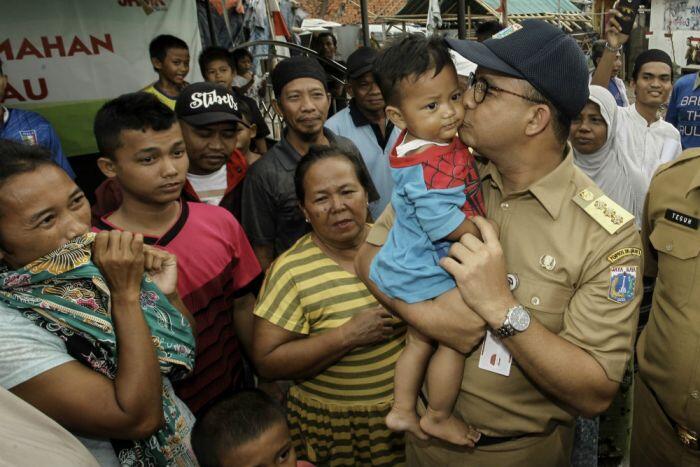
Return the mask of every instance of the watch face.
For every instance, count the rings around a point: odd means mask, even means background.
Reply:
[[[530,323],[530,315],[525,309],[521,307],[517,307],[512,310],[509,314],[508,320],[515,330],[519,332],[522,332],[527,329]]]

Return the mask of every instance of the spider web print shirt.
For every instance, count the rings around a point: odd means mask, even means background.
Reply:
[[[432,146],[422,151],[402,157],[397,156],[396,147],[391,151],[390,164],[395,185],[391,201],[396,213],[396,221],[385,244],[375,258],[371,267],[370,276],[383,292],[392,297],[413,303],[433,298],[455,287],[453,279],[439,264],[440,257],[446,256],[450,243],[444,239],[467,218],[484,214],[484,203],[474,157],[456,136],[450,145],[444,146]],[[405,138],[403,133],[398,139],[400,143]]]

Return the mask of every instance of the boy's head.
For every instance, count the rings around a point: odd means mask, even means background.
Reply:
[[[664,51],[657,49],[649,49],[639,54],[636,58],[633,69],[631,84],[638,104],[654,107],[659,107],[668,102],[669,96],[673,87],[673,63],[671,57]]]
[[[296,465],[296,457],[283,410],[274,400],[259,390],[245,390],[215,405],[196,421],[192,434],[192,447],[199,462],[202,467],[261,467],[284,466],[292,467]]]
[[[257,131],[257,126],[253,120],[253,114],[248,104],[245,100],[239,100],[239,110],[242,117],[242,121],[238,123],[238,131],[236,143],[236,148],[243,152],[244,154],[250,150],[251,141],[256,137]]]
[[[159,35],[152,40],[149,46],[149,53],[154,70],[159,74],[160,79],[165,80],[177,86],[182,86],[189,71],[189,65],[190,59],[188,46],[183,40],[171,35]]]
[[[232,53],[232,58],[235,65],[236,73],[240,75],[246,74],[252,70],[253,62],[253,57],[251,53],[245,48],[237,48]]]
[[[181,130],[173,111],[163,104],[153,95],[142,92],[121,95],[106,103],[97,113],[94,123],[94,132],[100,154],[97,165],[107,178],[117,178],[125,196],[131,196],[144,203],[153,204],[163,204],[178,199],[186,178],[189,163]]]
[[[206,81],[220,85],[230,90],[235,73],[235,63],[230,53],[223,47],[212,46],[205,49],[199,56],[199,64],[202,75]]]
[[[387,117],[398,127],[406,130],[412,137],[437,142],[450,142],[455,136],[464,116],[462,97],[454,65],[442,38],[435,36],[428,38],[419,34],[411,34],[381,52],[374,65],[374,74],[387,104],[386,111]]]

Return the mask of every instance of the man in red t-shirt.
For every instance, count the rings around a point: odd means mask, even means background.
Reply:
[[[241,386],[243,365],[241,344],[248,349],[252,333],[254,294],[261,279],[261,270],[250,245],[238,222],[230,212],[220,207],[181,199],[181,191],[185,185],[189,163],[180,126],[174,113],[151,96],[143,93],[135,93],[121,96],[105,104],[97,114],[94,127],[100,154],[97,165],[106,176],[117,181],[121,188],[123,200],[118,209],[101,216],[95,226],[95,230],[119,229],[143,233],[145,243],[162,248],[176,255],[178,262],[178,291],[195,318],[197,326],[195,369],[193,375],[175,384],[177,394],[195,413]],[[210,112],[211,108],[202,105],[201,113]]]

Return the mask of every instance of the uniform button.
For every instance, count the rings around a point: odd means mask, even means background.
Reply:
[[[536,296],[533,296],[531,299],[531,304],[536,306],[540,304],[540,298]]]
[[[700,392],[696,390],[693,390],[690,394],[690,396],[694,399],[698,399],[700,396]]]
[[[505,210],[509,208],[509,203],[505,202],[502,202],[500,205],[501,208]]]
[[[669,243],[665,246],[665,250],[670,252],[671,251],[673,250],[673,245]]]

